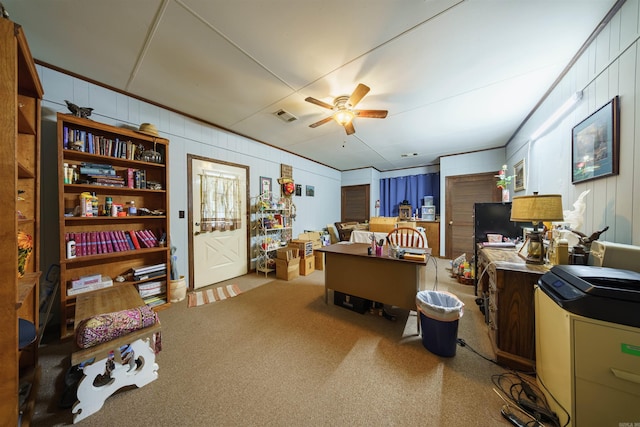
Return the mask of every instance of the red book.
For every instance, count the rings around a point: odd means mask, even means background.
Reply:
[[[93,232],[88,232],[89,242],[89,248],[90,252],[88,252],[92,255],[97,255],[97,250],[96,233],[95,231],[91,231]]]
[[[151,230],[143,230],[148,241],[150,246],[148,247],[155,247],[157,242],[157,239]]]
[[[133,243],[135,247],[135,249],[139,249],[141,248],[135,232],[134,230],[130,230],[129,233],[130,236]]]
[[[96,253],[98,254],[102,254],[102,243],[100,235],[100,233],[96,231],[95,233],[94,231],[95,236],[96,246]]]
[[[139,242],[140,243],[142,247],[146,247],[146,248],[150,247],[149,244],[147,237],[145,236],[141,230],[137,231],[135,231],[136,236],[137,235]]]
[[[101,240],[102,249],[102,253],[108,253],[112,252],[112,248],[111,248],[109,240],[105,232],[101,231],[102,232],[99,232]]]
[[[119,252],[121,251],[120,247],[117,243],[117,238],[114,231],[110,231],[108,232],[112,247],[114,252]]]
[[[79,232],[81,233],[76,233],[76,244],[77,256],[85,256],[84,232]]]
[[[132,250],[128,242],[128,240],[126,236],[127,232],[125,231],[119,231],[120,234],[122,239],[122,243],[124,248],[124,250]]]
[[[123,233],[122,235],[122,231],[119,230],[115,232],[115,233],[117,237],[117,241],[121,251],[126,251],[128,250],[128,246],[126,243],[126,238],[125,240]]]

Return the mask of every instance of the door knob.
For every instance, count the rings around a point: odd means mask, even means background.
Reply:
[[[449,225],[453,225],[453,221],[449,221]]]

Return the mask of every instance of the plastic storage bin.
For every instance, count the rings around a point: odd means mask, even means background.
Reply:
[[[456,351],[458,323],[463,314],[464,303],[454,295],[446,292],[434,291],[419,291],[416,297],[416,303],[420,316],[422,339],[423,346],[431,352],[437,355],[445,357],[450,357],[455,356]]]

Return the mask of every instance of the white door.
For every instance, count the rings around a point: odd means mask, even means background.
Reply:
[[[219,162],[188,154],[189,184],[189,202],[190,263],[190,288],[196,289],[246,274],[249,267],[248,243],[247,186],[248,167]]]

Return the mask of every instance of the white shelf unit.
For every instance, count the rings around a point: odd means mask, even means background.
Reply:
[[[290,199],[286,199],[281,203],[272,203],[259,196],[254,199],[254,222],[256,265],[256,274],[263,273],[267,276],[269,272],[275,271],[275,266],[276,250],[289,242],[292,237],[292,227],[291,204]]]

